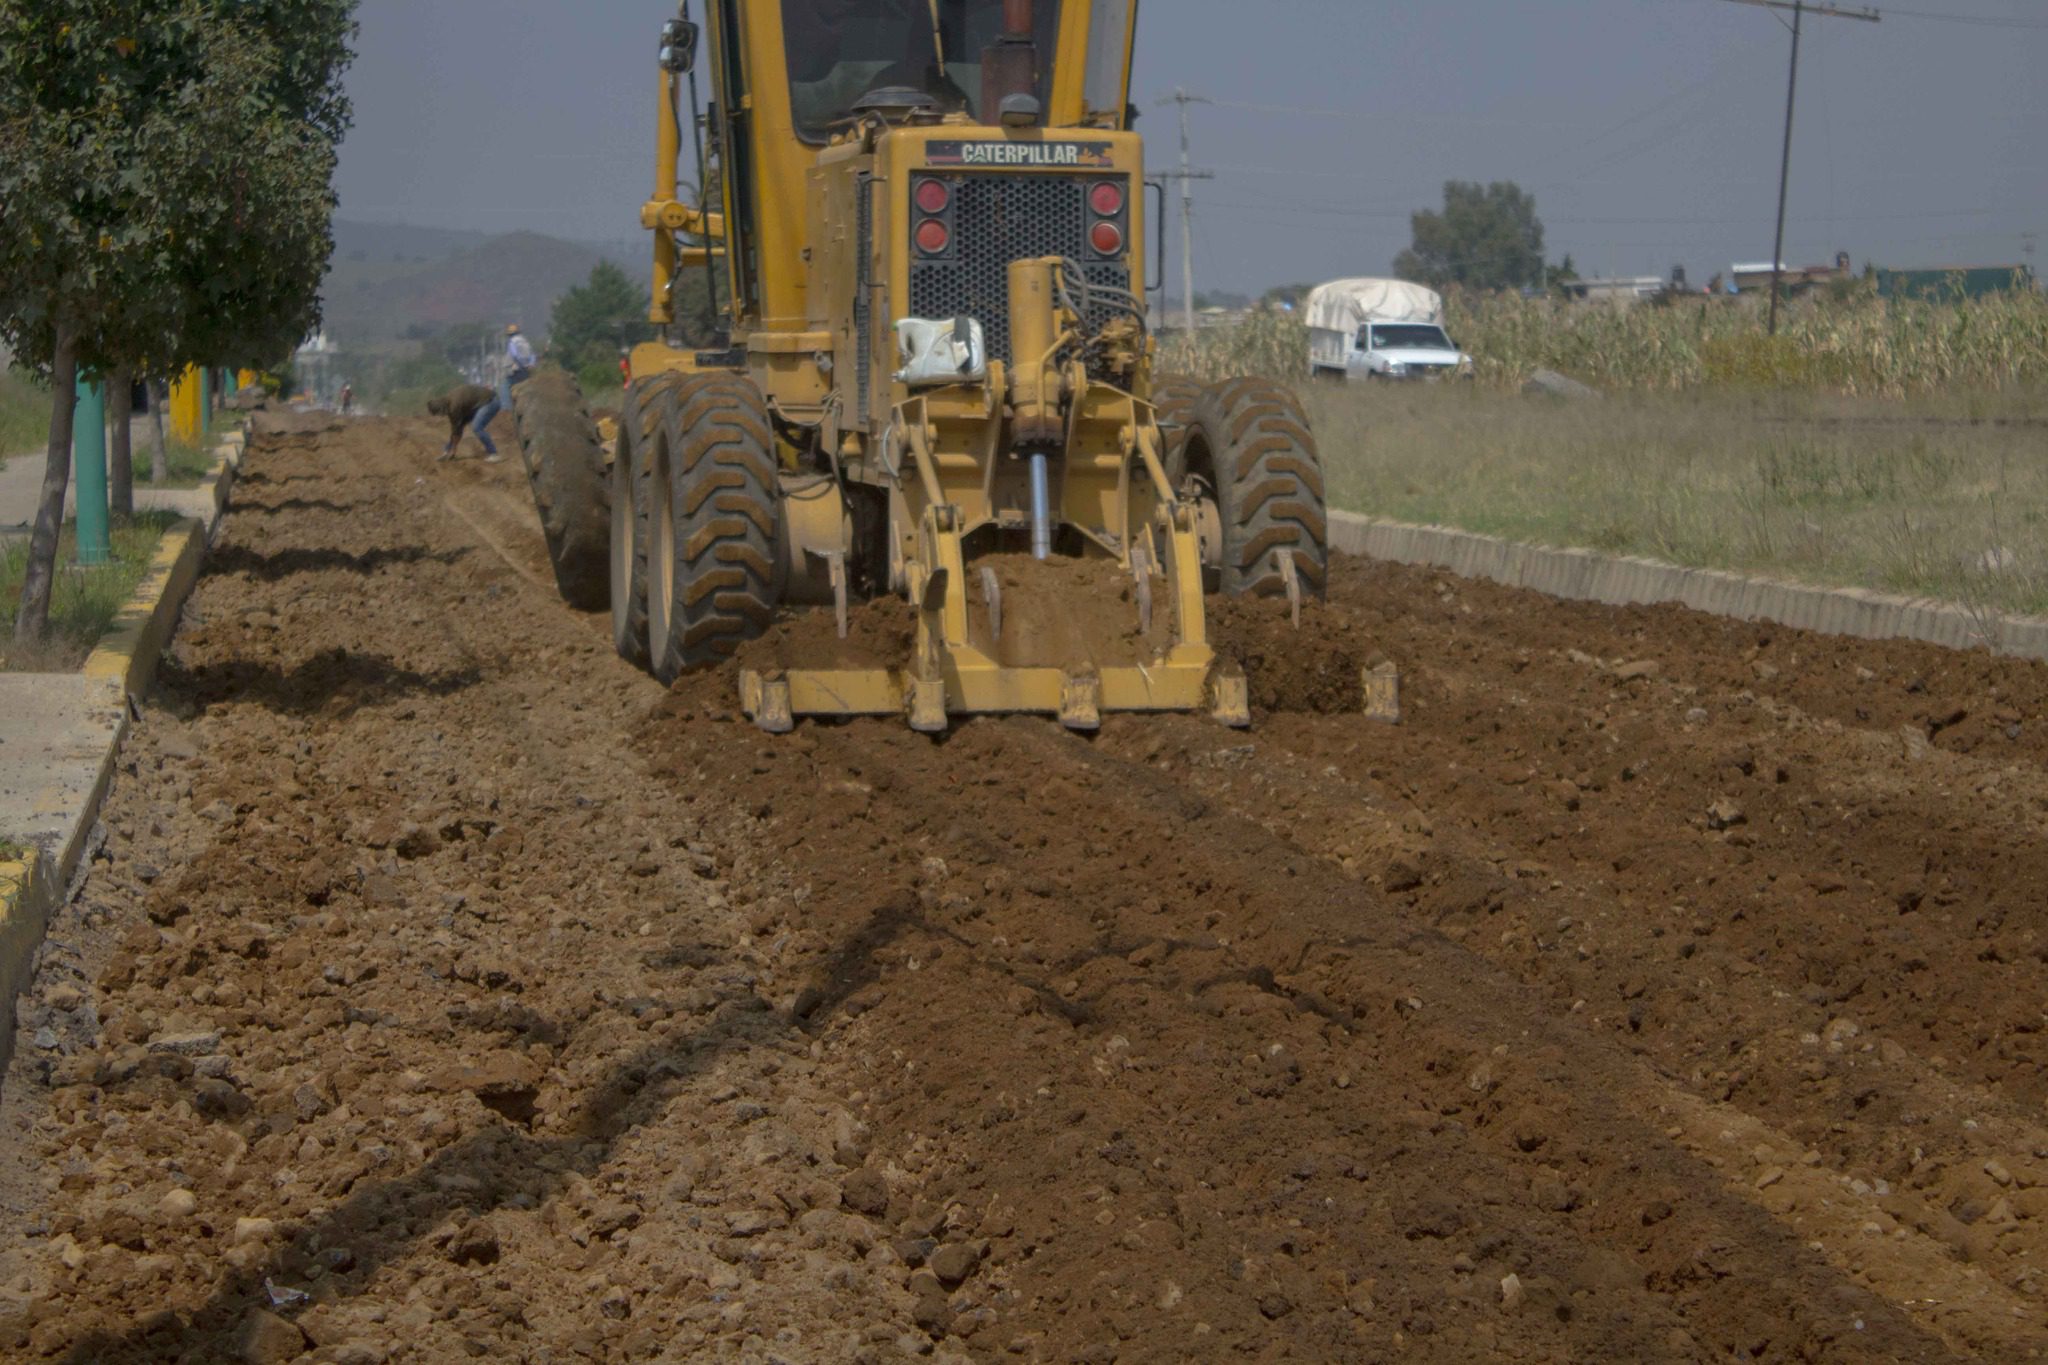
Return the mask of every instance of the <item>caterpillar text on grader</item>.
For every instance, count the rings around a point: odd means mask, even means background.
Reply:
[[[1204,592],[1320,595],[1327,574],[1322,474],[1307,424],[1288,390],[1254,379],[1205,386],[1156,375],[1143,298],[1148,215],[1140,138],[1126,125],[1136,0],[709,0],[701,31],[686,3],[663,30],[656,193],[641,213],[654,238],[652,319],[672,334],[682,271],[714,270],[724,332],[709,350],[656,341],[637,347],[615,448],[602,447],[570,377],[546,369],[518,390],[520,441],[561,589],[576,605],[611,608],[618,650],[664,679],[731,658],[791,604],[833,608],[844,636],[850,598],[899,593],[915,617],[914,641],[900,661],[741,669],[742,706],[761,728],[786,731],[798,716],[903,714],[917,730],[942,731],[956,714],[1039,711],[1086,730],[1106,711],[1208,710],[1229,725],[1249,723],[1245,676],[1207,641]],[[1088,561],[1135,618],[1119,657],[1027,658],[1006,644],[1025,630],[990,564],[1029,556],[1049,567]],[[723,204],[714,212],[679,198],[680,102],[687,77],[693,130],[711,142]],[[696,114],[699,32],[711,81],[709,106]]]

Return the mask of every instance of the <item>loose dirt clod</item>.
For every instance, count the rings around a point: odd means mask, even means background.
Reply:
[[[69,1361],[1127,1359],[2024,1360],[2039,1347],[2048,1225],[2048,973],[2038,909],[2048,898],[2048,669],[1916,647],[1821,639],[1667,610],[1605,611],[1381,565],[1341,564],[1296,633],[1283,602],[1218,603],[1215,636],[1250,672],[1257,727],[1236,739],[1201,717],[1114,717],[1089,741],[1032,718],[975,720],[935,742],[893,721],[809,725],[770,741],[738,717],[729,676],[688,677],[667,694],[612,657],[603,625],[561,607],[515,470],[432,460],[439,438],[422,422],[259,437],[233,510],[112,788],[105,850],[52,930],[23,1026],[0,1117],[0,1357]],[[1360,670],[1400,660],[1405,724],[1370,727],[1357,714]],[[903,620],[876,606],[860,639],[879,650]],[[1657,661],[1624,681],[1601,660]],[[791,620],[768,651],[817,628]]]

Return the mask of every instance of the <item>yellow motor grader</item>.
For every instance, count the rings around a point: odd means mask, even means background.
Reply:
[[[916,624],[903,659],[742,668],[741,705],[762,729],[784,731],[800,716],[899,715],[924,732],[969,713],[1040,712],[1087,730],[1107,711],[1207,710],[1229,725],[1249,724],[1245,676],[1209,645],[1204,591],[1315,596],[1324,590],[1327,554],[1322,472],[1308,425],[1288,390],[1254,379],[1203,385],[1156,376],[1146,306],[1147,232],[1159,227],[1127,96],[1137,0],[706,0],[701,27],[685,4],[662,30],[656,190],[640,217],[655,239],[651,316],[664,338],[636,347],[616,442],[602,445],[570,377],[545,369],[517,392],[521,445],[561,589],[574,604],[611,610],[617,649],[661,678],[730,659],[792,605],[834,609],[843,636],[851,599],[901,594]],[[1121,583],[1140,648],[1127,658],[1019,659],[999,646],[1006,624],[998,576],[977,560],[1028,555],[1040,561],[1091,560]],[[721,331],[702,349],[677,343],[679,281],[697,268],[712,274]],[[685,202],[679,166],[687,126],[720,203]],[[709,102],[696,99],[700,47],[709,76]]]

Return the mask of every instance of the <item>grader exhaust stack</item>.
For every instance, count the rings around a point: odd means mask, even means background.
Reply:
[[[1246,679],[1208,641],[1204,592],[1319,595],[1326,568],[1322,478],[1312,438],[1291,393],[1260,380],[1201,385],[1157,375],[1144,302],[1147,211],[1140,139],[1124,125],[1134,8],[1130,0],[937,0],[905,6],[898,0],[711,0],[704,34],[719,205],[683,203],[676,163],[683,140],[677,104],[698,37],[686,6],[665,32],[657,189],[641,216],[656,238],[652,318],[666,334],[636,349],[616,446],[560,435],[590,427],[565,382],[524,385],[520,428],[545,527],[609,506],[608,585],[617,647],[662,678],[738,658],[742,706],[764,730],[787,730],[802,716],[899,715],[926,732],[968,713],[1040,712],[1087,730],[1107,711],[1206,710],[1228,725],[1249,724]],[[915,624],[903,659],[770,659],[743,647],[797,608],[829,610],[841,636],[858,596],[900,596]],[[1043,628],[1069,594],[1110,594],[1111,640],[1082,646]],[[693,264],[714,276],[720,333],[686,336]],[[549,536],[587,558],[587,536]]]

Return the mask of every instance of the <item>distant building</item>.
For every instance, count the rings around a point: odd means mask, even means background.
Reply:
[[[1566,282],[1562,287],[1568,298],[1578,301],[1626,305],[1657,297],[1666,291],[1667,282],[1660,276],[1636,276],[1632,277],[1587,278]]]
[[[1833,265],[1779,266],[1780,288],[1786,295],[1801,293],[1819,284],[1833,280],[1850,278],[1853,272],[1849,252],[1837,252]],[[1738,293],[1769,293],[1774,269],[1770,262],[1742,263],[1731,264],[1728,277]]]
[[[316,403],[329,404],[336,402],[342,381],[338,373],[339,349],[322,329],[314,333],[296,350],[294,357],[294,372],[299,389],[310,395]]]
[[[2037,290],[2040,284],[2029,265],[1961,266],[1914,269],[1880,269],[1876,272],[1879,297],[1916,298],[1943,301],[1982,297],[1989,294]]]
[[[1673,266],[1669,280],[1656,276],[1589,278],[1566,281],[1560,286],[1567,297],[1577,301],[1606,303],[1624,306],[1688,292],[1685,271],[1682,266]]]

